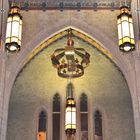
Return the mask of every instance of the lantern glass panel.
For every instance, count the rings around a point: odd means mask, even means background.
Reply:
[[[121,22],[120,18],[118,18],[117,23],[120,24]]]
[[[122,37],[122,31],[121,24],[118,24],[118,38],[121,39]]]
[[[71,117],[71,113],[72,112],[68,111],[66,113],[66,125],[69,124],[71,124],[72,118],[71,119],[72,115]]]
[[[72,112],[72,124],[76,124],[76,112],[74,112],[76,111]]]
[[[18,16],[14,16],[13,19],[13,21],[18,21],[19,22],[20,21],[20,17]]]
[[[127,21],[123,21],[125,22],[122,22],[122,31],[123,37],[128,36],[130,35],[129,30],[129,25]]]
[[[130,23],[130,37],[133,38],[134,38],[134,34],[133,27],[132,23]]]
[[[22,25],[20,25],[19,30],[19,40],[21,40],[22,27]]]
[[[9,38],[11,35],[11,22],[8,22],[7,25],[6,38]]]
[[[124,21],[128,21],[128,16],[122,16],[121,21],[122,19],[122,23]]]
[[[6,43],[10,43],[10,38],[6,38]]]
[[[19,35],[19,22],[15,22],[15,20],[12,25],[12,36],[18,37]]]
[[[8,17],[7,22],[11,22],[12,21],[12,17]]]
[[[66,128],[69,128],[70,127],[70,128],[73,128],[73,127],[76,128],[76,108],[75,107],[68,107],[66,108],[66,114],[65,114],[66,115],[65,118],[66,118],[66,122],[65,122]],[[72,127],[72,126],[74,126]]]
[[[132,18],[130,16],[129,21],[130,22],[132,23]]]

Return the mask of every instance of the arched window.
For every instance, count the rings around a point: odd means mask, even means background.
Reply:
[[[83,93],[80,98],[80,114],[81,128],[81,140],[88,140],[88,105],[87,98],[86,94]]]
[[[45,111],[41,111],[39,115],[38,128],[37,140],[46,140],[46,128],[47,130],[46,124],[47,120],[46,113]]]
[[[59,94],[55,94],[53,100],[53,140],[60,140],[60,98]]]
[[[95,130],[94,134],[95,140],[103,140],[102,135],[102,117],[101,113],[97,110],[96,112],[95,110],[94,117]]]

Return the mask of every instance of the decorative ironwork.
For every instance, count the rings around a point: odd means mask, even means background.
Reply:
[[[68,37],[67,46],[64,48],[60,48],[55,50],[53,54],[51,56],[52,63],[55,68],[57,68],[58,75],[61,77],[66,78],[71,77],[69,78],[74,78],[82,76],[84,74],[84,70],[88,65],[90,62],[90,54],[87,52],[82,48],[74,48],[74,42],[72,38],[72,28],[68,29]]]
[[[79,11],[83,9],[86,10],[84,9],[98,10],[102,9],[115,10],[117,9],[118,10],[120,6],[120,4],[121,3],[116,0],[110,0],[112,1],[104,0],[105,1],[93,0],[92,2],[89,0],[82,0],[82,2],[79,2],[79,0],[70,0],[72,1],[66,0],[38,0],[40,1],[36,0],[9,0],[10,4],[11,3],[14,1],[15,5],[16,4],[23,10],[44,10],[42,11],[49,10],[53,10],[53,9],[62,11],[67,9],[71,10],[75,10]],[[126,3],[125,3],[129,8],[131,4],[131,0],[126,0]],[[123,1],[121,4],[122,5],[123,5]]]

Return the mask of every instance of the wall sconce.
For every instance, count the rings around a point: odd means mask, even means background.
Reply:
[[[22,16],[20,15],[20,11],[19,7],[15,6],[11,7],[11,8],[8,15],[7,24],[6,38],[6,42],[5,46],[8,51],[11,52],[18,52],[21,48],[21,43],[22,27]]]
[[[119,47],[121,51],[125,52],[129,52],[134,50],[135,48],[134,34],[133,27],[132,15],[129,12],[129,8],[126,6],[122,6],[120,9],[120,13],[121,12],[120,14],[117,18],[118,31]]]

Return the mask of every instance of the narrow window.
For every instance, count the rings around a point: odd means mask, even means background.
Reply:
[[[86,94],[83,93],[80,98],[80,113],[81,127],[81,140],[88,140],[88,107],[87,98]]]
[[[59,94],[55,94],[53,100],[53,140],[60,140],[60,98]]]
[[[94,134],[95,140],[103,140],[102,135],[102,117],[101,113],[97,110],[94,115],[94,118],[95,130]]]
[[[39,115],[38,128],[37,140],[46,140],[46,126],[47,118],[46,120],[47,116],[46,118],[46,112],[45,111],[41,111]]]

